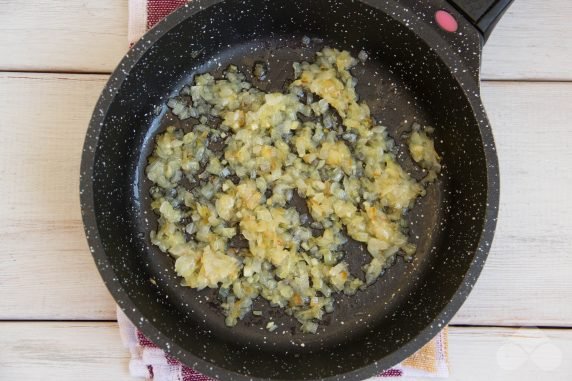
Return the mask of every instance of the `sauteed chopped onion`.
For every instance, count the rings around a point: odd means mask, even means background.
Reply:
[[[196,76],[192,85],[183,89],[181,96],[171,99],[167,105],[182,119],[196,118],[198,122],[187,134],[171,126],[158,136],[145,173],[152,182],[152,207],[159,216],[159,228],[151,233],[152,243],[175,258],[175,268],[185,285],[197,289],[218,288],[228,326],[233,326],[251,311],[254,299],[260,296],[299,320],[302,331],[315,333],[324,314],[334,310],[334,293],[351,295],[375,281],[399,252],[412,256],[416,249],[404,232],[404,214],[425,191],[422,183],[416,181],[401,167],[391,149],[394,145],[385,128],[374,123],[367,104],[358,101],[355,87],[356,81],[348,70],[358,62],[346,51],[326,48],[317,54],[315,63],[294,63],[295,79],[284,93],[266,93],[253,87],[233,65],[228,68],[223,79],[215,79],[210,73]],[[439,157],[428,134],[418,129],[410,135],[410,152],[414,160],[429,171],[432,180],[440,170]],[[371,256],[371,261],[363,267],[363,274],[351,274],[342,246],[349,238],[363,243]],[[302,199],[308,211],[302,213],[292,205],[293,198]],[[271,331],[278,329],[274,321],[265,326]],[[262,63],[257,70],[262,77]]]

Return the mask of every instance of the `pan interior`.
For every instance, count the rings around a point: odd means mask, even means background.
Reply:
[[[121,285],[142,315],[182,350],[173,353],[192,366],[194,358],[201,358],[221,368],[245,375],[297,380],[333,376],[369,365],[394,353],[416,337],[445,308],[461,283],[471,263],[482,231],[486,201],[486,165],[479,128],[467,99],[447,67],[427,45],[404,26],[381,12],[359,2],[339,1],[227,1],[211,6],[180,23],[160,38],[133,67],[110,104],[96,149],[93,181],[96,219],[105,254]],[[229,64],[236,64],[254,85],[264,90],[280,90],[292,76],[291,64],[296,61],[311,60],[324,45],[349,50],[355,58],[362,49],[370,55],[366,62],[359,64],[351,71],[358,80],[357,93],[369,106],[375,119],[388,128],[390,134],[400,146],[399,162],[418,179],[423,173],[409,159],[403,135],[414,121],[435,127],[436,148],[443,155],[444,172],[409,213],[411,241],[418,243],[418,252],[410,264],[400,258],[375,284],[351,297],[339,296],[334,313],[327,314],[316,335],[302,334],[292,318],[260,301],[255,308],[264,311],[261,317],[249,316],[233,328],[226,327],[214,290],[197,291],[180,285],[180,280],[174,272],[173,260],[149,243],[149,232],[156,227],[156,216],[149,210],[149,182],[145,177],[146,158],[152,150],[155,136],[171,124],[189,129],[189,124],[171,116],[164,104],[198,73],[213,72],[220,74]],[[348,245],[346,257],[351,267],[357,269],[369,257],[362,246]],[[261,82],[250,75],[255,60],[268,63],[268,77]],[[264,328],[270,316],[280,326],[272,334]],[[303,36],[310,37],[310,44],[303,44]]]

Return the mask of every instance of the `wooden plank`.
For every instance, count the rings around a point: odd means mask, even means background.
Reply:
[[[572,159],[572,152],[565,143],[572,134],[569,123],[572,118],[572,85],[562,83],[509,83],[489,82],[482,85],[482,97],[494,129],[501,170],[501,202],[497,229],[490,256],[482,275],[471,295],[453,322],[461,324],[572,326],[572,257],[569,243],[572,239],[572,200],[568,194],[572,186],[572,172],[568,169]]]
[[[570,22],[572,18],[572,2],[568,0],[537,1],[533,0],[515,0],[512,5],[497,25],[484,48],[482,68],[482,79],[551,80],[572,80],[572,71],[569,66],[572,59],[572,41],[569,37],[571,29]]]
[[[98,274],[88,250],[82,227],[79,204],[79,166],[83,140],[92,109],[107,77],[86,75],[76,76],[10,74],[0,76],[2,122],[0,126],[0,187],[5,193],[0,202],[3,217],[0,221],[0,289],[2,293],[0,317],[10,319],[115,319],[114,305]]]
[[[78,374],[82,375],[81,380],[136,380],[128,376],[128,350],[122,347],[116,323],[20,322],[0,323],[0,378],[8,380],[26,380],[30,381],[51,379],[60,381],[77,380]],[[491,381],[522,381],[544,379],[555,381],[567,381],[572,373],[572,363],[566,360],[572,358],[572,330],[547,329],[480,328],[451,327],[449,332],[450,374],[449,381],[481,381],[485,379]]]
[[[73,380],[97,381],[106,380],[135,380],[129,376],[128,364],[130,356],[129,350],[123,347],[120,339],[117,323],[65,323],[16,322],[12,323],[0,323],[0,380],[56,380],[60,381]]]
[[[7,191],[0,201],[3,217],[0,224],[0,319],[114,319],[114,305],[98,276],[84,239],[78,202],[78,171],[83,137],[93,105],[106,76],[78,75],[0,74],[1,103],[0,113],[3,117],[0,129],[0,189]],[[566,168],[572,160],[572,153],[564,143],[570,138],[572,84],[492,82],[483,84],[483,96],[496,132],[502,175],[502,202],[498,230],[490,258],[474,291],[453,322],[457,324],[572,326],[572,258],[569,248],[572,237],[572,200],[565,194],[572,184],[572,174]]]
[[[450,332],[449,350],[450,356],[450,381],[494,380],[505,381],[512,380],[516,381],[539,380],[564,381],[570,380],[572,373],[572,364],[569,360],[572,356],[572,330],[542,329],[486,328],[451,327]]]
[[[31,0],[24,2],[16,0],[3,0],[0,15],[0,70],[84,72],[111,72],[127,49],[127,1],[101,0],[68,1],[64,0]],[[498,25],[485,48],[482,75],[484,79],[517,79],[572,80],[570,65],[572,58],[572,39],[568,38],[572,16],[572,2],[565,0],[539,1],[532,0],[520,0],[515,2]]]
[[[58,0],[2,0],[0,16],[0,70],[31,71],[96,72],[111,72],[127,50],[127,1],[111,0],[84,0],[80,1]]]

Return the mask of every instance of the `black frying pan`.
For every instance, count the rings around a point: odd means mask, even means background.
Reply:
[[[379,0],[195,0],[168,17],[136,43],[113,73],[98,102],[87,133],[81,167],[81,199],[85,228],[91,251],[107,287],[128,316],[150,339],[194,369],[222,380],[272,379],[289,380],[358,380],[372,376],[406,358],[441,330],[463,303],[481,271],[492,240],[498,204],[498,166],[492,134],[479,95],[480,47],[511,0],[455,1]],[[403,134],[414,121],[435,127],[436,147],[443,157],[444,171],[410,213],[410,236],[418,243],[418,251],[412,263],[400,259],[373,285],[353,297],[339,297],[335,311],[323,321],[316,335],[299,333],[293,320],[259,301],[264,317],[251,316],[232,328],[226,327],[213,290],[196,291],[179,285],[172,259],[149,243],[149,232],[156,227],[156,217],[149,209],[149,184],[143,172],[156,135],[169,124],[186,125],[171,116],[164,103],[197,73],[222,70],[232,62],[248,75],[255,60],[269,63],[269,75],[265,81],[251,80],[263,90],[281,90],[285,81],[292,78],[291,62],[312,58],[324,45],[350,50],[355,57],[362,48],[369,53],[369,59],[352,70],[359,81],[358,92],[371,108],[373,116],[386,127],[398,144],[403,144]],[[362,246],[352,243],[345,248],[350,265],[357,269],[366,256]],[[272,333],[260,328],[268,317],[290,329],[285,335],[281,329]],[[439,27],[434,14],[445,9],[455,21]],[[398,159],[415,175],[420,175],[405,154]],[[303,35],[313,38],[308,46],[302,43]]]

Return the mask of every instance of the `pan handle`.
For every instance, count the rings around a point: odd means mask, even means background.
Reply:
[[[498,21],[511,4],[513,0],[447,0],[451,4],[461,12],[481,33],[486,41]]]

